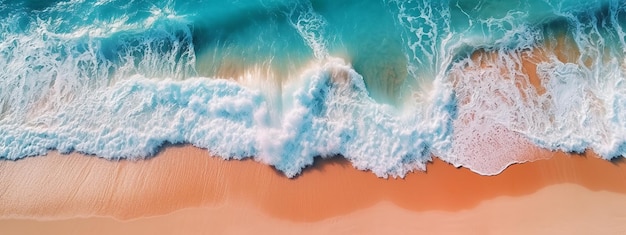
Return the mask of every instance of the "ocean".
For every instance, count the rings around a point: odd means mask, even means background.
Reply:
[[[368,0],[358,1],[328,0],[214,0],[178,1],[102,0],[26,1],[0,0],[0,158],[10,160],[42,155],[54,149],[62,153],[78,152],[114,160],[125,159],[141,160],[154,156],[164,145],[189,143],[226,159],[254,158],[258,162],[274,166],[288,177],[294,177],[317,158],[344,157],[357,169],[370,171],[380,177],[402,177],[415,170],[424,170],[433,156],[484,175],[498,174],[511,164],[527,161],[526,145],[568,152],[593,151],[608,161],[626,154],[626,2],[615,0],[529,0],[507,1],[483,0],[433,1]]]

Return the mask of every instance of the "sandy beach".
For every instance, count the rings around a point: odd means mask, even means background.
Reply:
[[[16,161],[0,161],[1,193],[0,213],[2,217],[0,227],[9,234],[37,234],[48,230],[55,234],[85,234],[95,227],[103,234],[125,231],[141,234],[177,234],[180,230],[187,234],[201,234],[206,232],[235,233],[249,231],[283,232],[306,231],[312,233],[328,231],[358,233],[365,232],[372,233],[383,232],[382,227],[400,233],[411,233],[415,231],[471,231],[496,233],[505,232],[537,231],[551,234],[555,231],[563,232],[622,231],[626,207],[626,163],[621,161],[611,162],[599,159],[591,154],[569,155],[536,149],[534,154],[548,155],[549,159],[514,165],[498,176],[482,176],[463,168],[456,168],[438,159],[428,165],[428,173],[418,172],[409,175],[404,179],[381,179],[370,173],[353,169],[346,160],[332,159],[320,161],[295,179],[289,179],[271,167],[251,161],[226,161],[212,156],[205,150],[189,146],[173,146],[167,148],[154,158],[144,161],[111,161],[89,156],[52,154]],[[591,226],[580,221],[591,221],[597,225]],[[452,222],[452,227],[444,225]]]
[[[140,161],[112,161],[76,153],[67,155],[51,152],[46,156],[31,157],[16,161],[0,161],[0,228],[4,234],[253,234],[325,234],[329,233],[356,234],[416,234],[613,234],[626,232],[626,162],[621,158],[613,162],[600,159],[591,152],[576,155],[539,149],[527,142],[496,137],[498,144],[523,144],[507,147],[514,152],[499,151],[491,156],[530,162],[512,165],[498,175],[486,176],[475,173],[466,168],[457,168],[437,158],[427,165],[427,172],[414,172],[401,179],[382,179],[369,172],[359,171],[343,158],[319,159],[296,178],[290,179],[272,167],[248,159],[227,161],[211,155],[207,150],[185,145],[168,146],[152,158]],[[529,81],[541,94],[542,88],[539,79],[535,76],[536,64],[547,59],[542,53],[535,57],[524,57],[522,72],[531,74]],[[491,63],[492,56],[486,56],[486,63]]]
[[[8,1],[0,3],[0,30],[0,193],[0,235],[111,234],[508,234],[626,234],[626,55],[626,4],[622,1],[523,1],[513,4],[496,1],[166,1],[84,1]],[[289,178],[315,155],[345,155],[319,158],[295,177]],[[224,155],[233,158],[250,157],[243,160],[224,160]],[[399,175],[404,177],[380,178],[376,176]]]

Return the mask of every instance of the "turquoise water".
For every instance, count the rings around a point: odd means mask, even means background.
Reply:
[[[607,160],[624,154],[626,146],[626,88],[623,82],[626,69],[626,3],[618,1],[546,0],[506,1],[372,1],[280,1],[264,0],[232,1],[106,1],[77,0],[71,1],[1,1],[0,8],[0,158],[15,159],[43,154],[54,149],[65,153],[76,151],[111,159],[142,158],[154,155],[165,143],[190,143],[227,159],[251,158],[274,166],[292,178],[317,157],[345,156],[357,169],[370,170],[381,177],[402,176],[413,170],[424,170],[432,155],[483,174],[496,174],[512,163],[523,162],[523,145],[530,143],[548,149],[579,152],[591,148]],[[538,75],[545,92],[519,88],[529,77],[520,72],[522,57],[546,55],[538,64]],[[553,46],[566,41],[567,59],[556,56]],[[493,53],[489,67],[479,64],[481,53]]]

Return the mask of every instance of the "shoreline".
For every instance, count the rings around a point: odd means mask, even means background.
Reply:
[[[380,179],[370,172],[361,171],[352,167],[348,161],[341,158],[319,160],[296,179],[289,179],[273,168],[250,160],[234,160],[226,161],[210,155],[208,151],[190,146],[173,146],[164,149],[154,158],[141,161],[113,161],[78,154],[62,155],[52,152],[47,156],[33,157],[18,161],[0,161],[1,192],[0,219],[21,218],[61,219],[74,217],[109,216],[122,220],[129,220],[149,216],[165,215],[184,208],[205,207],[218,207],[236,201],[256,206],[260,210],[273,217],[298,222],[314,222],[347,214],[356,210],[370,207],[382,201],[387,201],[401,208],[414,212],[435,211],[457,212],[474,208],[485,201],[504,196],[515,197],[525,197],[552,185],[565,184],[575,184],[594,192],[605,191],[626,195],[626,161],[611,162],[598,158],[592,154],[574,155],[544,150],[534,154],[542,154],[549,159],[511,165],[498,176],[483,176],[464,168],[457,168],[436,158],[427,167],[427,172],[414,172],[401,179]],[[46,169],[35,172],[26,169]]]

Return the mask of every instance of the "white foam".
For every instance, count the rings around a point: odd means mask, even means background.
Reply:
[[[316,58],[320,59],[324,59],[328,57],[327,43],[325,37],[326,20],[319,14],[315,11],[309,1],[302,2],[294,2],[289,3],[287,8],[291,11],[286,13],[290,24],[295,28],[302,38],[313,51]]]
[[[340,154],[346,157],[359,169],[370,170],[379,176],[402,176],[415,169],[425,169],[425,164],[430,158],[430,149],[437,145],[440,138],[446,139],[446,128],[439,125],[449,119],[448,110],[432,110],[430,118],[417,113],[402,117],[398,116],[392,107],[375,103],[368,95],[360,75],[340,61],[330,61],[318,68],[307,72],[301,77],[304,84],[287,97],[294,103],[289,110],[285,110],[280,126],[272,126],[268,119],[269,112],[267,103],[261,92],[243,87],[233,82],[218,79],[196,78],[183,81],[164,80],[156,81],[136,76],[107,88],[95,91],[54,110],[47,112],[22,123],[4,121],[0,127],[1,142],[12,144],[0,147],[0,155],[9,159],[15,159],[27,156],[43,154],[50,149],[58,149],[62,152],[77,151],[113,159],[124,158],[142,158],[154,154],[163,143],[188,143],[208,149],[214,154],[227,158],[240,158],[254,156],[260,161],[273,165],[290,177],[298,174],[303,167],[311,164],[316,156],[328,157]],[[443,102],[450,102],[444,97],[435,97]],[[440,92],[449,95],[450,91]]]
[[[544,98],[548,100],[545,112],[541,113],[535,113],[539,118],[535,124],[523,132],[529,136],[537,143],[544,147],[566,151],[582,152],[589,148],[603,157],[608,159],[625,154],[621,146],[624,144],[626,129],[623,120],[624,106],[623,100],[626,94],[626,88],[623,84],[624,74],[618,67],[618,63],[614,61],[603,67],[601,73],[595,74],[581,66],[576,64],[565,64],[557,62],[549,64],[543,64],[539,67],[540,73],[544,79],[546,90]],[[605,74],[609,75],[598,80],[593,77]]]

